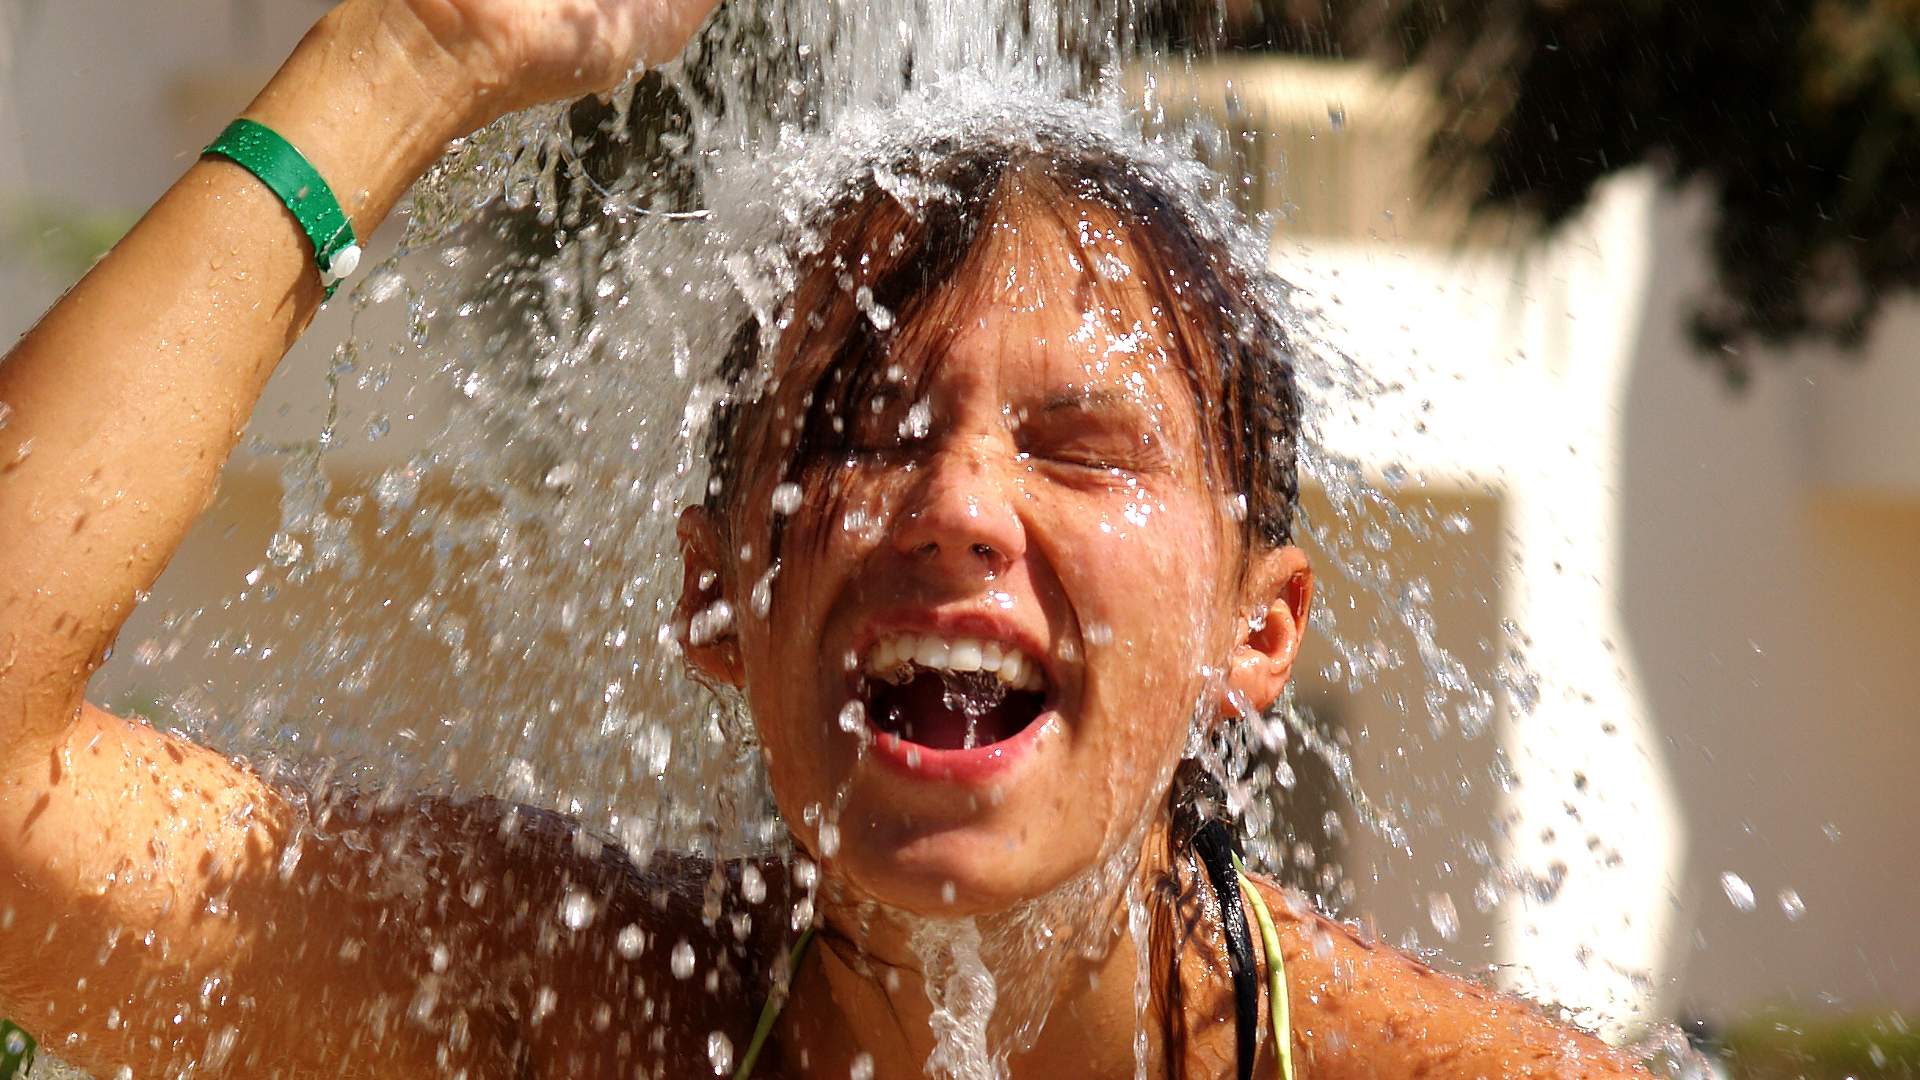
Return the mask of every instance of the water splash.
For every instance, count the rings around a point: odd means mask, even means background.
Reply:
[[[981,932],[975,920],[965,919],[951,922],[923,921],[915,930],[909,945],[920,961],[931,1012],[929,1023],[935,1043],[926,1063],[927,1075],[947,1080],[1001,1080],[1009,1074],[1004,1057],[989,1046],[988,1029],[998,998],[998,983],[982,959]]]
[[[425,447],[370,479],[343,483],[325,465],[354,431],[389,446],[388,423],[326,427],[311,446],[255,448],[283,462],[282,518],[245,593],[214,617],[182,616],[157,654],[193,639],[238,659],[231,708],[177,701],[192,727],[223,746],[352,761],[327,783],[392,791],[419,786],[494,794],[560,809],[619,842],[638,863],[665,847],[720,858],[790,852],[744,707],[689,680],[671,632],[680,571],[672,539],[674,513],[709,491],[701,451],[726,384],[713,363],[749,314],[772,324],[825,206],[867,177],[910,206],[945,197],[912,163],[952,140],[1103,147],[1175,194],[1201,229],[1254,271],[1268,263],[1268,223],[1237,216],[1229,139],[1164,71],[1193,71],[1195,54],[1166,54],[1138,36],[1134,5],[1051,0],[1022,8],[926,0],[834,5],[730,4],[683,62],[623,86],[606,105],[552,105],[509,117],[466,139],[416,188],[402,254],[364,280],[350,300],[362,314],[393,307],[404,325],[397,340],[351,342],[329,373],[330,393],[374,395],[390,380],[448,402],[447,419]],[[1326,679],[1349,695],[1387,697],[1397,729],[1356,733],[1290,698],[1214,745],[1195,744],[1247,834],[1251,862],[1296,880],[1336,911],[1355,902],[1355,881],[1385,876],[1430,899],[1426,920],[1444,941],[1460,935],[1456,874],[1479,873],[1474,908],[1483,911],[1513,896],[1552,897],[1558,882],[1503,865],[1481,830],[1465,834],[1432,810],[1508,782],[1499,765],[1416,770],[1405,762],[1487,738],[1500,715],[1527,710],[1539,693],[1511,628],[1470,657],[1443,647],[1432,579],[1399,573],[1396,555],[1455,532],[1457,512],[1397,493],[1406,476],[1379,476],[1328,448],[1337,418],[1399,391],[1323,341],[1310,300],[1273,281],[1269,302],[1295,337],[1305,404],[1302,472],[1320,500],[1306,511],[1303,537],[1327,585],[1314,629],[1332,652]],[[1012,981],[991,966],[996,938],[1058,932],[1115,897],[1127,875],[1101,867],[1079,897],[1015,918],[1019,931],[944,925],[920,941],[939,965],[940,1068],[949,1076],[988,1076],[1044,1022],[1044,979]],[[1342,866],[1349,822],[1375,843],[1364,866]],[[703,625],[768,614],[758,585],[743,611],[707,609]],[[1362,759],[1367,739],[1405,749],[1378,768]],[[1324,807],[1300,797],[1309,770],[1331,794]],[[247,678],[264,652],[276,657],[272,687]],[[690,945],[671,948],[675,976],[696,974]],[[1125,926],[1142,940],[1144,901],[1131,898]],[[794,513],[799,492],[775,488],[772,510]],[[877,327],[894,316],[867,297],[861,308]],[[1105,948],[1090,938],[1058,954]],[[1419,692],[1392,689],[1410,671]]]

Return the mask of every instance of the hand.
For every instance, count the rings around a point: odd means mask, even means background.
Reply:
[[[439,55],[421,57],[424,67],[436,60],[453,62],[434,66],[456,70],[461,84],[455,92],[472,95],[467,109],[476,116],[475,126],[521,107],[609,89],[637,63],[658,64],[676,57],[718,0],[361,0],[380,5],[382,20],[409,48]]]

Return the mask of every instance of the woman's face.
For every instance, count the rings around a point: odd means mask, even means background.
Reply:
[[[1230,681],[1262,703],[1283,685],[1306,613],[1308,573],[1297,549],[1262,553],[1249,574],[1226,489],[1203,458],[1201,423],[1165,310],[1134,274],[1130,236],[1097,207],[1056,214],[1024,212],[1016,201],[923,317],[942,319],[939,334],[902,333],[889,360],[902,376],[847,418],[857,452],[813,466],[836,475],[796,491],[769,461],[746,464],[725,533],[694,510],[687,519],[690,613],[725,593],[736,615],[729,632],[689,648],[693,661],[742,685],[764,747],[778,804],[800,842],[853,894],[921,913],[981,913],[1041,895],[1113,854],[1159,809],[1195,716],[1215,717]],[[790,371],[758,413],[760,457],[779,461],[777,417],[802,414],[812,373]],[[750,594],[767,575],[774,517],[785,517],[768,605]]]

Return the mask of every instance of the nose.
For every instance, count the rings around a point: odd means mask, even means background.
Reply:
[[[986,439],[946,445],[923,462],[919,483],[911,489],[893,534],[894,547],[906,557],[962,578],[997,578],[1024,554],[1026,540],[1023,525],[1012,503],[1012,479],[993,466],[994,454]]]

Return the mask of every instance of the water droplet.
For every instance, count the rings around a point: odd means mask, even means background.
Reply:
[[[392,299],[400,293],[405,284],[405,279],[395,268],[390,266],[379,268],[368,276],[357,291],[359,295],[363,296],[371,303],[383,303]]]
[[[688,641],[695,646],[707,645],[720,637],[733,621],[733,609],[726,600],[716,600],[709,606],[693,615],[689,620]]]
[[[1331,129],[1336,132],[1344,130],[1347,123],[1347,115],[1344,105],[1339,103],[1329,103],[1327,107],[1328,118]]]
[[[1450,894],[1443,892],[1432,892],[1428,899],[1428,916],[1434,928],[1442,939],[1449,942],[1455,940],[1459,931],[1459,921],[1455,904]]]
[[[843,706],[838,715],[838,725],[841,730],[848,733],[856,733],[864,729],[865,724],[864,704],[858,700],[851,700]]]
[[[683,980],[689,978],[694,972],[695,958],[692,946],[683,939],[673,947],[670,958],[670,969],[675,978]]]
[[[779,561],[775,560],[756,582],[750,592],[750,607],[756,616],[764,619],[769,615],[771,606],[771,594],[772,586],[780,567]]]
[[[849,1075],[849,1080],[873,1080],[875,1073],[875,1063],[871,1054],[863,1051],[855,1056],[851,1064]]]
[[[1725,871],[1720,876],[1720,884],[1730,903],[1738,910],[1748,912],[1755,910],[1756,905],[1754,892],[1751,885],[1739,875],[1731,871]]]
[[[764,901],[766,896],[766,882],[759,868],[751,863],[746,863],[741,874],[741,894],[747,903],[756,905]]]
[[[1799,921],[1805,914],[1805,904],[1797,890],[1790,888],[1782,888],[1778,894],[1778,903],[1785,917],[1790,921]]]
[[[408,1017],[414,1021],[423,1024],[431,1022],[438,999],[438,980],[425,980],[408,1007]]]
[[[570,889],[563,898],[560,909],[560,922],[570,930],[580,930],[591,924],[597,913],[593,898],[585,892],[577,889]]]
[[[290,566],[299,560],[305,550],[299,540],[284,532],[276,532],[269,541],[266,551],[268,558],[274,565],[284,568]]]
[[[209,1072],[217,1075],[228,1061],[237,1042],[238,1032],[234,1025],[228,1024],[221,1028],[209,1039],[206,1054],[202,1061],[202,1066]]]
[[[931,431],[932,425],[931,405],[923,400],[914,403],[909,409],[906,415],[899,425],[898,432],[903,439],[918,440],[925,439]]]
[[[650,774],[657,776],[662,775],[671,761],[673,748],[671,733],[658,724],[650,724],[643,727],[635,737],[635,749]]]
[[[616,938],[616,947],[622,957],[628,959],[635,959],[644,950],[645,938],[644,933],[637,924],[629,924],[621,929]]]
[[[392,513],[402,512],[410,508],[417,497],[421,486],[421,477],[418,469],[411,467],[398,467],[385,471],[374,484],[373,493],[376,502],[382,510]]]
[[[707,1053],[716,1075],[725,1075],[731,1071],[733,1059],[733,1048],[729,1038],[724,1032],[714,1031],[709,1034],[707,1041]]]
[[[877,303],[870,288],[862,285],[856,290],[855,297],[856,304],[867,317],[876,330],[884,332],[892,328],[894,321],[893,313],[886,307]]]
[[[799,509],[802,501],[802,490],[797,483],[785,482],[776,486],[771,496],[771,507],[776,514],[790,515]]]

